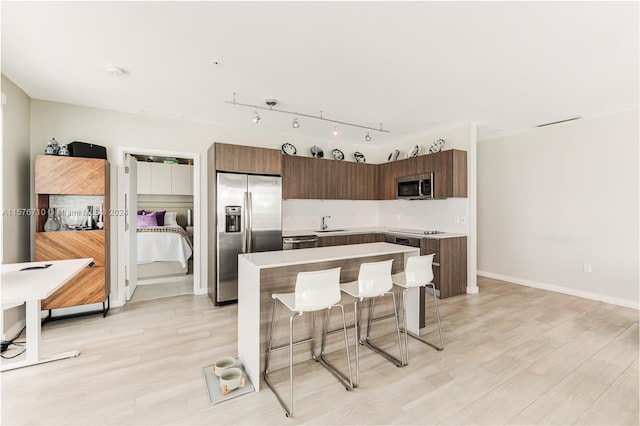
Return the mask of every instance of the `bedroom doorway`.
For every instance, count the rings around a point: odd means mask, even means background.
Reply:
[[[199,214],[194,213],[200,211],[200,154],[135,148],[121,148],[118,156],[119,164],[119,188],[118,207],[123,207],[123,211],[137,213],[123,215],[118,234],[118,264],[125,266],[118,268],[118,299],[122,304],[139,301],[178,296],[184,294],[200,294],[200,242],[198,237],[200,225]]]

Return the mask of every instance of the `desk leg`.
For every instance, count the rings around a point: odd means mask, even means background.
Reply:
[[[26,363],[30,365],[31,364],[37,363],[40,357],[39,351],[39,347],[41,335],[41,327],[40,314],[41,300],[31,300],[26,302]]]
[[[40,353],[41,321],[40,316],[41,300],[26,301],[26,359],[23,361],[12,362],[2,365],[0,371],[5,371],[67,358],[74,357],[79,355],[79,351],[70,351],[44,358],[40,358]]]

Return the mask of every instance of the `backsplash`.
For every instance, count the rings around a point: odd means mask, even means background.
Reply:
[[[322,216],[332,216],[326,220],[329,229],[351,228],[358,227],[371,227],[378,226],[378,201],[325,200],[311,200],[289,199],[283,201],[283,230],[320,230]]]
[[[378,212],[379,226],[428,230],[437,230],[446,232],[468,234],[469,230],[468,223],[468,198],[450,198],[439,200],[387,200],[378,202]]]
[[[371,201],[349,200],[311,200],[291,199],[283,201],[283,230],[320,230],[322,216],[332,216],[326,221],[330,229],[369,227],[410,228],[410,229],[437,230],[448,232],[468,234],[468,198],[452,198],[443,200],[415,200],[411,201],[401,200]]]

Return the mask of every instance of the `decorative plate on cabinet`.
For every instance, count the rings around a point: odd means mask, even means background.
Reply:
[[[410,158],[417,157],[419,153],[420,149],[418,145],[417,145],[407,154],[407,158]]]
[[[332,149],[332,154],[335,160],[342,160],[344,159],[344,155],[342,151],[338,149],[334,149],[333,151]]]
[[[362,153],[358,152],[354,152],[354,154],[353,154],[356,161],[356,162],[361,163],[367,162],[365,157]]]
[[[286,143],[282,145],[282,150],[285,154],[290,155],[295,155],[297,154],[297,150],[295,146],[289,143]]]
[[[390,155],[389,154],[388,161],[396,161],[398,158],[400,153],[399,150],[395,149]]]
[[[429,149],[430,154],[431,153],[435,153],[440,152],[445,143],[446,142],[442,139],[439,139],[432,143],[432,144]]]
[[[323,149],[317,146],[313,146],[310,150],[312,155],[312,157],[319,158],[323,158]]]

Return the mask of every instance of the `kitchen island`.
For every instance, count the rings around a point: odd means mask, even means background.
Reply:
[[[392,273],[403,272],[408,257],[419,255],[419,248],[379,242],[363,244],[244,254],[238,256],[238,356],[254,386],[256,391],[260,390],[273,301],[270,294],[294,291],[297,272],[321,270],[341,267],[340,282],[347,282],[357,280],[360,263],[394,259]],[[413,288],[408,295],[407,319],[409,331],[419,334],[419,291]],[[274,346],[279,346],[288,340],[288,317],[280,305],[276,312]],[[295,319],[295,341],[309,337],[311,329],[311,313]],[[294,353],[294,362],[300,362],[311,358],[311,352],[308,345],[299,345]],[[353,299],[343,294],[343,302],[348,324],[353,324]],[[281,355],[277,352],[273,353],[271,364],[273,370],[285,366],[287,361],[286,350]],[[379,336],[396,328],[390,319],[376,324],[375,333]],[[391,311],[391,298],[375,303],[377,316]],[[339,348],[343,342],[337,334],[334,340],[327,343],[327,352]],[[340,322],[339,315],[334,313],[331,319],[329,329],[337,329]],[[316,337],[323,319],[319,317],[316,323]],[[350,343],[353,343],[353,334],[350,332]],[[366,314],[363,318],[363,325],[366,325]]]

